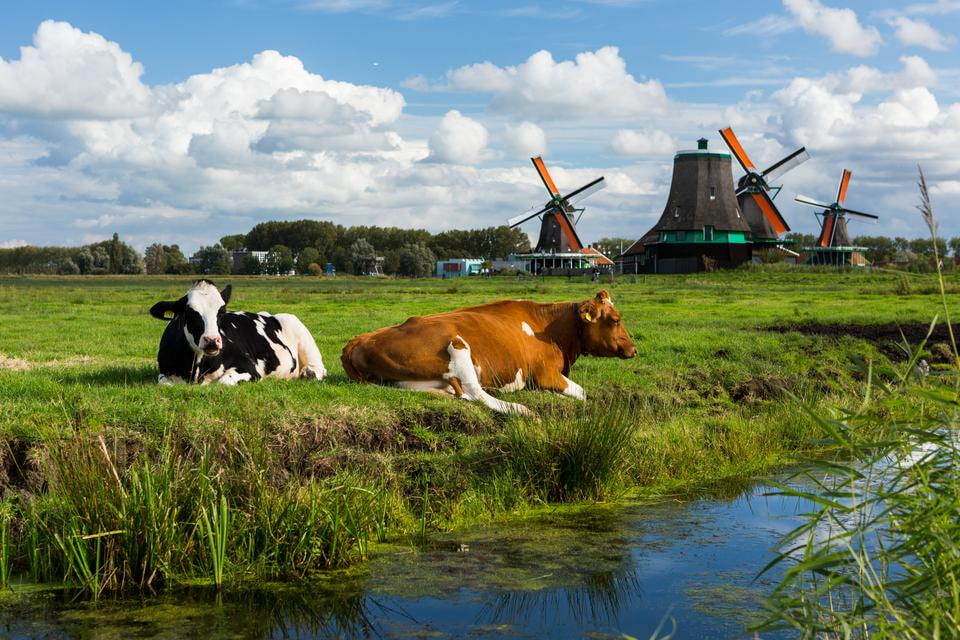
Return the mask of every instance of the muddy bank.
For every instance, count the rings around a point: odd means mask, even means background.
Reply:
[[[925,352],[933,362],[944,363],[953,361],[950,346],[950,335],[946,324],[941,323],[936,326],[928,340],[929,323],[908,323],[904,324],[890,323],[865,324],[829,323],[810,323],[793,323],[773,325],[767,330],[779,333],[796,332],[806,335],[839,339],[847,336],[864,340],[873,344],[885,355],[894,360],[904,360],[907,354],[902,346],[905,341],[911,348],[915,348],[926,338]],[[960,328],[954,325],[955,336]]]

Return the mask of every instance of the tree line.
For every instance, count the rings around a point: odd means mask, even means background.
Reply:
[[[494,259],[530,251],[529,239],[522,231],[504,226],[465,230],[454,230],[433,234],[423,229],[405,229],[394,227],[360,226],[345,227],[328,221],[300,220],[258,223],[248,233],[224,236],[214,245],[201,247],[188,258],[178,245],[150,244],[142,256],[114,234],[112,239],[79,247],[43,247],[27,246],[0,250],[0,273],[77,274],[218,274],[241,273],[251,274],[322,273],[331,262],[338,273],[363,274],[379,271],[387,275],[420,276],[433,275],[436,261],[453,258],[475,258]],[[235,261],[233,251],[266,252],[265,256],[248,255],[241,261]]]
[[[494,259],[531,251],[528,238],[522,231],[504,226],[467,230],[454,230],[433,234],[423,229],[368,226],[345,227],[328,221],[299,220],[265,222],[255,225],[248,233],[223,236],[217,244],[201,247],[188,259],[178,245],[151,244],[142,256],[115,233],[111,239],[78,247],[50,247],[24,246],[0,250],[0,273],[86,275],[113,274],[284,274],[288,273],[321,274],[331,262],[338,273],[365,274],[378,271],[388,275],[424,276],[433,274],[436,261],[457,258]],[[933,264],[934,248],[932,239],[876,236],[857,236],[851,244],[865,248],[864,255],[873,264],[895,264],[908,268],[923,269]],[[626,238],[603,238],[593,246],[613,259],[634,240]],[[937,255],[960,257],[960,237],[937,240]],[[789,233],[783,239],[798,248],[817,245],[817,237],[811,234]],[[260,258],[250,255],[237,265],[231,252],[243,250],[265,252]]]
[[[0,273],[29,274],[97,275],[108,274],[141,274],[147,272],[143,257],[134,248],[120,240],[118,234],[114,233],[112,239],[77,247],[51,247],[23,246],[0,250]]]

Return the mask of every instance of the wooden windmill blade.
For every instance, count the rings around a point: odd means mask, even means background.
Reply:
[[[538,156],[531,159],[540,177],[548,191],[552,197],[558,197],[560,194],[543,161],[541,156]]]
[[[533,213],[526,212],[513,217],[507,220],[507,226],[511,227],[515,227],[535,217],[539,217],[552,209],[555,205],[551,204]]]
[[[809,154],[804,147],[802,147],[785,157],[762,172],[762,176],[765,182],[769,183],[799,165],[806,161],[810,158]]]
[[[842,205],[846,197],[847,191],[852,174],[851,170],[843,169],[843,171],[837,194],[836,203]]]
[[[578,252],[584,247],[576,231],[574,224],[572,224],[565,211],[557,207],[553,213],[568,242],[570,249],[575,252]]]
[[[761,188],[750,193],[759,208],[770,225],[778,235],[790,231],[790,228],[780,213],[767,191]]]
[[[602,175],[600,178],[594,180],[566,195],[562,197],[563,204],[571,205],[606,187],[605,179]]]
[[[720,135],[738,161],[746,173],[756,173],[756,168],[743,148],[730,126],[719,130]]]
[[[822,209],[827,210],[831,209],[831,205],[821,203],[809,197],[797,194],[798,195],[794,198],[796,202],[807,205]]]
[[[872,214],[857,211],[846,208],[839,209],[846,216],[853,216],[865,222],[875,224],[879,221],[879,216]]]
[[[824,214],[823,223],[819,240],[819,246],[824,247],[832,246],[833,236],[835,230],[837,215],[831,211]]]

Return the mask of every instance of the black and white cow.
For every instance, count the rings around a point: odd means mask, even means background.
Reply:
[[[229,385],[270,376],[285,379],[301,377],[322,380],[326,373],[320,353],[310,332],[296,316],[288,314],[272,315],[268,313],[227,312],[226,307],[232,292],[231,284],[220,292],[212,281],[201,279],[194,282],[193,287],[179,300],[158,302],[149,310],[152,316],[169,322],[161,338],[158,355],[159,384],[220,382]]]

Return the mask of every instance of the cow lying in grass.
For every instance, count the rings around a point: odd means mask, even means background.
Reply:
[[[272,315],[268,313],[226,312],[226,305],[233,291],[229,284],[222,292],[209,280],[201,279],[194,282],[193,287],[180,300],[157,302],[150,310],[151,316],[169,321],[161,339],[158,355],[160,384],[217,382],[228,385],[268,377],[288,379],[301,377],[322,380],[326,373],[320,353],[310,332],[297,317],[289,314]]]
[[[469,400],[478,400],[497,412],[530,414],[524,405],[498,400],[485,390],[516,391],[530,385],[582,400],[586,398],[583,388],[567,377],[573,364],[581,354],[609,357],[633,358],[637,349],[622,324],[608,292],[602,289],[593,299],[578,303],[540,304],[528,301],[502,301],[431,316],[410,318],[402,324],[361,335],[350,341],[342,351],[341,360],[348,375],[356,381],[394,385],[402,388],[450,394]]]

